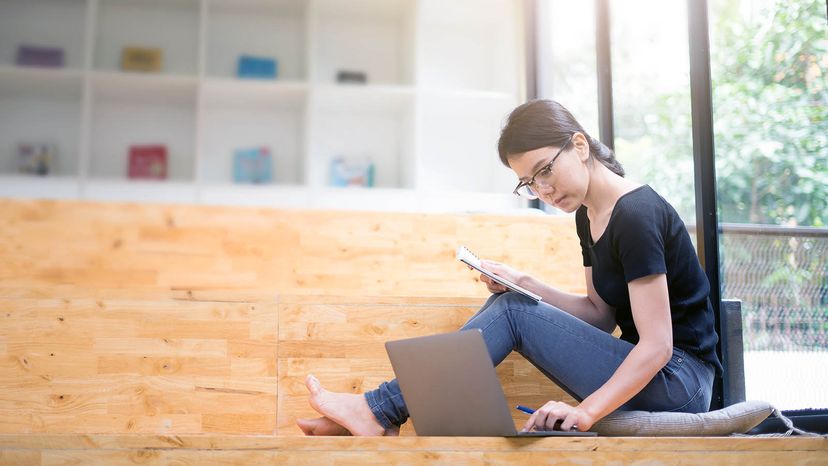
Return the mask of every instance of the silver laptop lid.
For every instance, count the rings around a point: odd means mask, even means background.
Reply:
[[[421,436],[511,436],[517,434],[504,394],[480,330],[474,329],[458,332],[386,342],[386,348],[417,434]]]

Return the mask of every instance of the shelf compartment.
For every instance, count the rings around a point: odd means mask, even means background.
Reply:
[[[487,94],[481,99],[478,93],[441,93],[424,94],[419,101],[419,168],[418,187],[425,190],[509,193],[517,182],[513,173],[501,164],[497,151],[497,141],[502,124],[516,103],[516,99]],[[471,171],[475,176],[461,176]]]
[[[121,70],[121,56],[123,48],[128,46],[161,48],[163,54],[161,74],[196,75],[198,70],[200,5],[199,0],[100,0],[98,4],[94,61],[94,68],[100,70]]]
[[[311,38],[312,82],[335,83],[338,71],[344,70],[362,72],[366,74],[368,84],[391,85],[410,85],[414,83],[415,15],[415,2],[408,0],[319,0],[313,3],[311,18]]]
[[[15,63],[18,45],[26,45],[60,47],[64,49],[64,67],[70,69],[84,69],[84,35],[86,19],[86,0],[2,0],[0,4],[0,65],[11,65]]]
[[[350,87],[346,86],[330,86],[313,90],[310,94],[309,111],[308,152],[308,182],[311,187],[320,187],[329,185],[331,159],[339,157],[370,157],[375,163],[375,188],[413,188],[416,150],[414,142],[414,94],[410,88],[389,86]]]
[[[0,67],[0,173],[17,173],[18,143],[45,143],[54,145],[57,152],[48,177],[77,175],[79,171],[79,152],[81,128],[83,79],[80,72],[64,70],[51,70],[9,67]]]
[[[273,171],[273,184],[300,184],[304,178],[302,156],[304,152],[303,137],[306,117],[305,112],[306,90],[303,85],[287,86],[276,83],[230,83],[213,83],[203,89],[201,115],[199,132],[200,136],[199,180],[208,183],[230,183],[233,179],[233,155],[236,150],[245,148],[266,147],[270,149]]]
[[[519,79],[523,75],[517,71],[523,64],[519,54],[514,52],[519,49],[521,11],[519,2],[508,0],[454,0],[447,2],[440,0],[420,0],[420,19],[417,32],[419,48],[416,55],[419,57],[417,83],[427,88],[463,89],[501,92],[516,94],[521,87]]]
[[[306,80],[307,8],[304,1],[297,0],[209,0],[208,7],[206,56],[207,74],[214,77],[236,77],[238,59],[241,54],[274,58],[278,61],[276,81]]]
[[[195,111],[197,92],[196,81],[190,78],[155,76],[135,76],[118,73],[94,73],[92,85],[89,143],[89,161],[88,174],[92,177],[119,178],[126,179],[129,145],[162,144],[167,146],[169,180],[193,180],[195,163],[194,153]]]

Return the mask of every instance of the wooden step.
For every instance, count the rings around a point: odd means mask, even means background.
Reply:
[[[294,420],[317,415],[308,405],[304,377],[312,372],[331,390],[361,394],[394,377],[383,345],[387,340],[454,331],[483,304],[479,298],[287,296],[268,302],[239,302],[237,295],[223,296],[211,295],[216,301],[200,301],[185,293],[181,299],[0,299],[0,433],[136,433],[168,435],[209,433],[302,435]],[[511,404],[539,405],[550,399],[572,400],[520,355],[513,354],[496,369]],[[526,417],[515,411],[515,421],[518,426]],[[412,435],[410,425],[401,434]]]
[[[294,464],[322,465],[365,464],[546,464],[654,464],[763,466],[828,464],[828,439],[819,438],[548,438],[438,437],[408,437],[386,438],[179,435],[0,435],[0,465],[29,466],[64,464],[107,465],[191,465],[210,464],[235,465]]]
[[[570,217],[541,216],[465,215],[259,209],[255,208],[0,199],[0,295],[12,295],[21,289],[29,298],[41,297],[53,287],[81,298],[74,290],[181,290],[194,290],[198,292],[246,290],[275,294],[403,296],[486,296],[486,291],[475,275],[455,261],[455,249],[463,243],[484,258],[502,261],[574,292],[584,291],[584,278],[574,220]]]
[[[340,392],[360,393],[375,388],[383,381],[391,380],[394,375],[384,348],[385,341],[456,331],[478,310],[483,301],[476,298],[372,298],[286,296],[279,301],[279,411],[277,432],[281,435],[302,435],[295,423],[296,417],[317,417],[316,413],[308,406],[304,378],[309,372],[317,376],[326,388]],[[510,405],[539,406],[552,399],[573,402],[572,398],[542,374],[530,363],[517,353],[513,353],[496,368]],[[513,414],[516,426],[521,426],[527,417],[516,410]],[[410,424],[405,424],[401,435],[413,435]]]

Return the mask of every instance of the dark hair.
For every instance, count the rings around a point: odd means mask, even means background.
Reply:
[[[509,168],[508,159],[510,155],[519,154],[544,147],[554,146],[561,147],[576,132],[582,133],[588,142],[591,157],[597,160],[613,172],[623,177],[625,173],[623,168],[616,158],[614,152],[598,140],[590,136],[576,120],[569,111],[560,104],[551,100],[538,99],[529,101],[515,108],[509,116],[506,124],[501,131],[498,143],[498,150],[501,162]]]

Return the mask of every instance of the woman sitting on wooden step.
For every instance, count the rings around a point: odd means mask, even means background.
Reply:
[[[550,400],[529,418],[523,429],[548,430],[561,420],[560,429],[588,430],[597,420],[618,409],[655,411],[706,412],[710,406],[714,376],[722,370],[715,349],[717,341],[707,279],[700,265],[686,227],[673,207],[651,188],[628,180],[611,150],[590,136],[565,108],[553,101],[535,100],[515,108],[501,132],[498,149],[502,163],[515,172],[520,181],[514,192],[523,197],[540,200],[568,213],[575,212],[588,294],[576,295],[559,290],[503,264],[484,261],[485,268],[543,297],[539,304],[481,276],[493,295],[462,329],[480,328],[495,366],[513,350],[520,353],[580,403],[576,406]],[[308,435],[395,435],[409,415],[396,379],[362,395],[326,391],[311,374],[306,381],[312,407],[324,417],[298,420],[299,427]],[[620,339],[610,335],[617,324],[622,332]]]

